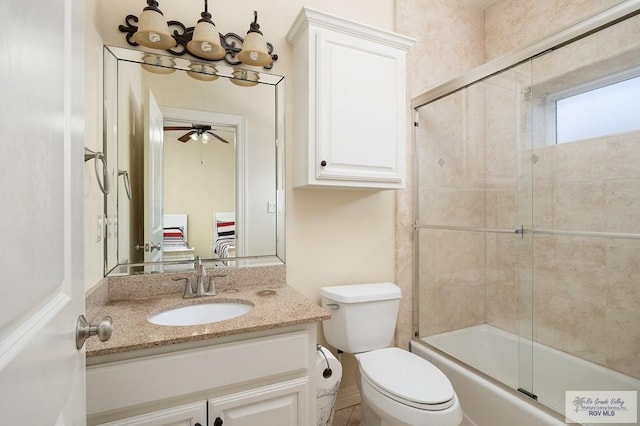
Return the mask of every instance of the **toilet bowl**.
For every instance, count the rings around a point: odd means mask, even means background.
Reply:
[[[341,351],[353,354],[359,362],[356,373],[357,385],[360,392],[365,426],[458,426],[462,420],[462,410],[454,390],[448,378],[436,367],[425,359],[402,349],[389,346],[393,338],[401,294],[399,287],[391,283],[376,283],[341,286],[321,287],[322,306],[331,311],[331,319],[323,322],[323,330],[327,342]]]
[[[356,375],[358,388],[360,392],[363,405],[370,411],[365,414],[367,425],[412,425],[430,426],[459,425],[462,419],[462,411],[457,397],[450,382],[444,374],[432,364],[414,354],[399,348],[391,347],[354,355],[358,361],[358,369]]]

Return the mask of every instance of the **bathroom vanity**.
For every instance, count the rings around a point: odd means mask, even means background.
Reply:
[[[230,286],[219,288],[219,295],[187,300],[167,287],[179,285],[172,281],[169,274],[154,278],[159,285],[145,285],[145,298],[119,292],[127,285],[111,282],[110,300],[96,312],[96,316],[110,315],[113,319],[114,331],[111,339],[105,342],[87,341],[87,424],[92,425],[237,425],[312,425],[315,421],[314,377],[311,373],[316,355],[315,351],[317,322],[329,318],[329,314],[288,286],[281,284],[264,284],[246,287]],[[166,326],[149,323],[148,318],[155,313],[180,306],[213,302],[238,302],[254,305],[250,311],[236,318],[207,324],[187,326]]]

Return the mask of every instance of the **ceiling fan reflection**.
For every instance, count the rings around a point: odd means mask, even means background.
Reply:
[[[207,143],[209,141],[210,135],[212,136],[221,142],[227,144],[230,142],[218,135],[212,131],[212,126],[210,125],[193,124],[190,126],[165,126],[164,129],[166,131],[177,131],[186,130],[188,132],[178,138],[177,137],[178,141],[185,143],[191,140],[200,140],[204,143]]]

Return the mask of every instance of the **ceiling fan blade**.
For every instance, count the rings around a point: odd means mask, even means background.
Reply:
[[[191,130],[194,128],[191,126],[165,126],[164,129],[165,131],[184,130]]]
[[[220,141],[224,143],[229,144],[229,141],[212,132],[209,131],[205,132],[211,135]]]
[[[191,140],[191,135],[197,132],[193,131],[191,131],[178,138],[178,140],[184,143],[185,143]]]

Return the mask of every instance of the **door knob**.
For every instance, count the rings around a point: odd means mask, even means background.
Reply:
[[[96,335],[100,341],[104,342],[110,339],[113,329],[113,322],[110,316],[103,317],[97,325],[89,324],[84,315],[79,315],[76,326],[76,345],[77,349],[81,349],[83,346],[85,341],[90,337]]]

